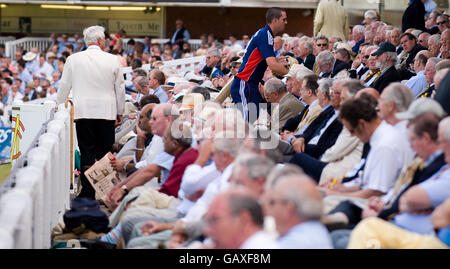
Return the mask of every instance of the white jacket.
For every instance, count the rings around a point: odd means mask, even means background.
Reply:
[[[67,58],[59,85],[57,100],[58,104],[64,102],[68,97],[71,89],[73,98],[74,106],[75,119],[95,119],[116,120],[117,115],[123,115],[125,100],[125,84],[122,69],[120,65],[119,60],[116,56],[105,52],[95,45],[91,45],[84,51],[75,53]]]

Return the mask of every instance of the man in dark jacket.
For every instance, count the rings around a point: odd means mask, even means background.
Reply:
[[[397,55],[395,46],[388,42],[382,42],[379,47],[380,48],[371,55],[376,57],[376,65],[380,68],[381,74],[377,80],[373,82],[370,86],[375,89],[381,94],[385,87],[386,87],[392,82],[396,82],[400,81],[400,76],[395,68],[395,64],[397,59]]]
[[[184,29],[184,24],[182,20],[181,19],[177,19],[176,22],[176,28],[171,37],[170,41],[172,45],[176,43],[178,43],[180,48],[182,48],[184,42],[188,42],[190,38],[190,35],[187,29],[185,27]]]
[[[410,78],[415,75],[415,73],[411,68],[411,64],[412,64],[415,57],[419,51],[423,50],[427,50],[426,48],[418,44],[417,43],[417,38],[412,34],[408,33],[404,33],[401,37],[401,46],[402,46],[405,53],[406,53],[405,56],[400,64],[399,72],[401,79],[402,80],[406,80]]]
[[[423,31],[427,30],[425,28],[425,7],[423,2],[426,0],[410,0],[409,5],[405,11],[402,18],[402,32],[406,32],[405,31],[410,28],[418,29]]]

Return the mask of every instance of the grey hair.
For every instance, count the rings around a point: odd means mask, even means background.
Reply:
[[[138,82],[137,84],[142,87],[144,87],[149,84],[149,81],[147,77],[145,76],[138,76],[137,78],[141,77],[139,78],[141,78]]]
[[[302,69],[298,71],[297,71],[295,75],[295,79],[298,81],[304,80],[303,79],[307,76],[315,74],[311,71],[312,70],[307,69]]]
[[[356,25],[353,27],[353,31],[355,31],[355,32],[360,34],[364,34],[365,30],[365,27],[361,25]]]
[[[444,134],[444,137],[447,142],[450,142],[450,116],[448,116],[446,117],[440,121],[439,125],[439,129],[442,129]]]
[[[208,54],[210,54],[216,57],[217,57],[221,58],[221,54],[222,55],[219,49],[215,48],[212,48],[208,50],[207,53]]]
[[[365,87],[360,80],[354,79],[348,79],[342,84],[341,88],[345,88],[344,87],[348,88],[347,94],[349,98],[353,98],[357,93],[357,92]]]
[[[222,152],[224,152],[228,153],[231,157],[236,158],[243,144],[244,140],[243,138],[239,138],[234,131],[226,131],[220,132],[215,135],[214,140],[214,144],[216,149]]]
[[[386,93],[386,100],[394,102],[397,110],[398,112],[402,112],[407,110],[414,99],[414,97],[410,89],[404,85],[398,82],[397,82],[389,84],[389,88],[393,88],[391,90]]]
[[[258,126],[258,128],[252,128],[249,136],[252,140],[252,145],[251,145],[253,152],[260,153],[263,149],[265,152],[265,156],[271,160],[276,163],[283,163],[283,146],[286,146],[282,143],[279,143],[279,136],[271,131],[268,127],[264,126]],[[275,140],[276,146],[272,145]]]
[[[367,19],[373,19],[377,18],[377,14],[375,10],[367,10],[364,15],[364,18]]]
[[[329,78],[323,78],[318,81],[319,87],[319,91],[326,94],[329,99],[330,96],[330,91],[332,87],[333,83],[333,79]]]
[[[285,178],[290,175],[304,175],[304,173],[303,169],[296,165],[288,163],[287,163],[280,166],[276,166],[268,175],[266,179],[265,190],[269,190],[274,188],[277,184]]]
[[[303,41],[302,43],[306,49],[310,51],[311,54],[313,51],[313,42],[309,41],[311,40],[305,40],[307,41]]]
[[[87,46],[88,45],[97,42],[98,38],[105,38],[105,33],[104,35],[105,29],[105,28],[101,26],[95,25],[96,26],[91,26],[89,27],[84,29],[83,32],[84,40]]]
[[[309,184],[308,180],[312,182],[314,181],[308,176],[304,175],[300,176],[296,175],[287,176],[278,183],[275,188],[280,191],[281,197],[284,201],[294,203],[297,215],[302,219],[307,220],[319,220],[323,213],[323,203],[320,195],[316,196],[304,188],[303,188],[305,184]]]
[[[396,62],[397,60],[397,53],[395,52],[386,52],[388,56],[389,56],[387,60],[391,62],[392,64],[392,62]]]
[[[317,60],[320,61],[321,64],[328,64],[333,63],[335,59],[334,58],[333,53],[330,51],[327,50],[320,52],[317,57]]]
[[[322,39],[327,40],[327,44],[329,41],[328,37],[327,37],[324,35],[320,35],[315,37],[314,38],[315,41],[320,40]]]
[[[431,62],[435,65],[443,60],[443,59],[436,57],[432,57],[428,59],[427,62],[427,63]]]
[[[435,34],[431,35],[428,39],[428,41],[432,40],[434,44],[436,44],[440,43],[441,35],[439,34]]]
[[[164,117],[167,117],[172,116],[175,120],[179,115],[179,111],[176,105],[165,103],[163,104],[158,104],[154,109],[158,106],[161,106]]]
[[[265,83],[264,88],[264,92],[269,93],[269,94],[275,92],[282,94],[280,93],[285,93],[287,90],[286,85],[280,80],[276,78],[271,78]]]
[[[443,61],[438,62],[435,66],[436,71],[438,71],[448,68],[450,68],[450,60],[448,59],[443,60],[445,59],[441,60]]]
[[[172,139],[176,140],[183,148],[189,148],[191,145],[193,140],[192,135],[190,128],[183,124],[178,122],[172,122],[172,126],[170,128],[171,131],[169,133]]]
[[[264,216],[262,207],[256,198],[249,195],[240,194],[236,193],[231,193],[228,198],[228,203],[230,210],[231,215],[235,217],[239,215],[243,211],[248,211],[250,214],[253,223],[257,226],[263,227],[264,221]]]
[[[273,161],[266,157],[256,154],[243,154],[238,157],[235,162],[235,166],[233,167],[233,171],[236,172],[242,167],[246,167],[247,171],[247,177],[253,180],[257,180],[258,178],[262,178],[265,180],[275,165]]]
[[[419,36],[422,32],[421,30],[416,30],[418,29],[414,30],[411,32],[417,39]]]

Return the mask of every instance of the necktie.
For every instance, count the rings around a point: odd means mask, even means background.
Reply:
[[[410,184],[416,172],[420,170],[423,170],[424,166],[424,161],[420,157],[416,157],[412,162],[406,169],[406,171],[401,174],[395,185],[394,190],[392,197],[396,197],[396,196],[399,192],[402,186],[404,186]]]
[[[426,86],[416,97],[416,98],[421,97],[421,96],[425,91],[426,93],[426,89],[427,91],[430,87],[430,85]],[[425,95],[424,97],[426,97]]]

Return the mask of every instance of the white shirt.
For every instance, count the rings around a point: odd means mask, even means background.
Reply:
[[[411,162],[413,160],[416,154],[414,150],[412,149],[411,144],[409,138],[409,130],[407,126],[408,122],[408,120],[403,120],[394,125],[394,127],[405,140],[406,140],[407,144],[408,145],[406,149],[407,153],[407,160],[408,158]]]
[[[186,214],[192,206],[196,203],[186,198],[186,195],[190,195],[202,189],[206,189],[209,184],[213,181],[221,176],[221,172],[217,170],[214,161],[210,164],[203,167],[199,165],[195,164],[188,165],[183,175],[179,192],[178,191],[178,196],[182,201],[178,208],[178,211],[183,214]]]
[[[371,148],[367,158],[365,167],[363,173],[356,179],[344,184],[345,186],[360,185],[362,190],[369,189],[379,191],[383,193],[388,193],[395,183],[395,182],[404,166],[408,165],[411,161],[408,150],[409,144],[402,134],[401,134],[392,126],[383,121],[382,121],[372,135],[369,141]]]
[[[258,231],[248,238],[247,239],[240,247],[240,249],[279,249],[280,247],[270,236],[263,231]]]
[[[54,70],[52,66],[49,63],[45,62],[44,63],[42,66],[38,65],[38,67],[34,74],[35,75],[41,78],[46,78],[51,77],[52,74]]]
[[[157,135],[154,135],[151,141],[147,147],[145,149],[140,161],[136,163],[136,161],[135,156],[134,154],[134,159],[136,164],[134,168],[139,169],[151,164],[157,154],[163,150],[164,150],[164,145],[161,137]]]
[[[66,61],[60,82],[58,92],[57,104],[64,103],[72,89],[75,114],[75,119],[95,119],[116,120],[117,115],[122,115],[124,111],[125,101],[125,85],[122,68],[116,56],[105,52],[95,45],[91,45],[84,51],[73,54],[68,57]]]
[[[207,211],[210,204],[217,195],[228,189],[229,185],[228,179],[230,178],[234,164],[232,163],[228,166],[227,166],[219,178],[217,178],[209,184],[202,196],[198,199],[194,206],[191,208],[187,214],[182,220],[186,222],[195,221],[200,221],[203,216]]]

